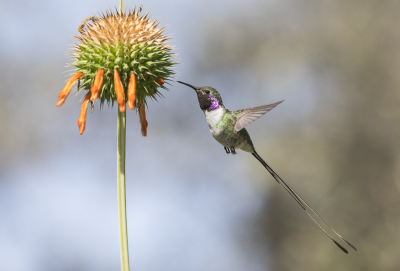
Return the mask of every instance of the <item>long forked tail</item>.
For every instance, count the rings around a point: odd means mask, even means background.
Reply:
[[[319,227],[325,234],[331,240],[344,252],[348,255],[348,251],[341,245],[331,237],[311,215],[308,211],[308,208],[314,214],[341,239],[357,252],[357,249],[340,235],[331,227],[330,227],[328,223],[309,206],[290,186],[286,184],[284,180],[261,158],[255,150],[252,154],[268,171],[274,178],[278,183],[282,185],[285,189],[292,197],[301,207],[308,215]]]

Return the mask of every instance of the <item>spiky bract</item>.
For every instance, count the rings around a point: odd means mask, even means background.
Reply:
[[[99,95],[101,106],[106,101],[113,104],[116,99],[114,84],[114,69],[118,70],[125,93],[125,103],[127,98],[126,92],[129,84],[130,74],[134,72],[136,79],[136,93],[135,108],[139,107],[142,101],[146,104],[146,97],[155,98],[162,95],[156,89],[160,87],[167,90],[160,82],[171,80],[174,73],[170,67],[177,63],[173,61],[172,47],[167,44],[168,37],[163,33],[164,27],[158,29],[158,22],[149,20],[148,15],[140,16],[138,11],[131,11],[120,15],[109,12],[98,17],[91,17],[92,22],[79,28],[80,36],[75,37],[81,42],[75,45],[75,51],[72,56],[77,60],[70,65],[76,67],[76,72],[81,72],[85,75],[81,79],[81,88],[89,91],[93,84],[98,69],[104,69],[103,82]]]

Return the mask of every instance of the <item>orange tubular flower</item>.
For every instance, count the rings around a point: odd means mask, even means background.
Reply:
[[[57,105],[56,105],[57,107],[62,105],[65,101],[69,94],[75,81],[82,77],[83,77],[84,74],[81,72],[77,72],[79,73],[75,73],[67,82],[65,86],[61,92],[59,93],[59,97]]]
[[[103,81],[104,69],[103,70],[102,68],[97,71],[93,85],[91,88],[91,96],[90,100],[93,101],[97,99],[100,91],[103,85]]]
[[[163,85],[165,83],[163,79],[164,78],[158,77],[156,80],[156,81],[159,85]]]
[[[141,130],[142,136],[147,136],[147,131],[148,123],[146,119],[145,106],[143,100],[142,101],[139,110],[139,118],[141,125]]]
[[[128,108],[132,110],[134,109],[134,105],[136,97],[136,81],[135,74],[133,73],[131,73],[130,77],[130,81],[129,83],[127,95],[128,95]]]
[[[117,102],[119,105],[120,112],[124,112],[126,111],[125,98],[125,94],[121,80],[117,69],[114,69],[114,83],[117,100]]]
[[[81,109],[80,116],[78,120],[78,124],[80,131],[80,135],[82,135],[85,130],[86,121],[87,111],[88,105],[90,101],[91,93],[87,93],[82,104]]]

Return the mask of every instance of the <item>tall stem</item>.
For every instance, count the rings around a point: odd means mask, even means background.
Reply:
[[[118,124],[117,163],[117,175],[118,197],[119,226],[120,236],[121,269],[123,271],[129,271],[129,259],[128,246],[127,229],[126,206],[125,174],[125,160],[126,138],[126,112],[121,113],[118,108]]]
[[[121,271],[129,271],[129,259],[128,244],[127,229],[126,206],[126,200],[125,177],[125,162],[126,140],[126,112],[120,112],[118,108],[118,133],[117,154],[117,175],[118,197],[119,228],[120,234],[120,242],[121,264]],[[119,0],[119,14],[122,14],[123,8],[123,0]]]
[[[119,14],[122,14],[123,10],[123,0],[119,0]]]

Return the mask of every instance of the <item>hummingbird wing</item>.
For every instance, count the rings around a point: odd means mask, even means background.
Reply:
[[[283,102],[283,100],[277,102],[265,105],[249,108],[243,109],[237,116],[236,124],[235,125],[235,129],[237,132],[244,128],[244,127],[248,125],[268,112],[274,108],[278,105]]]

